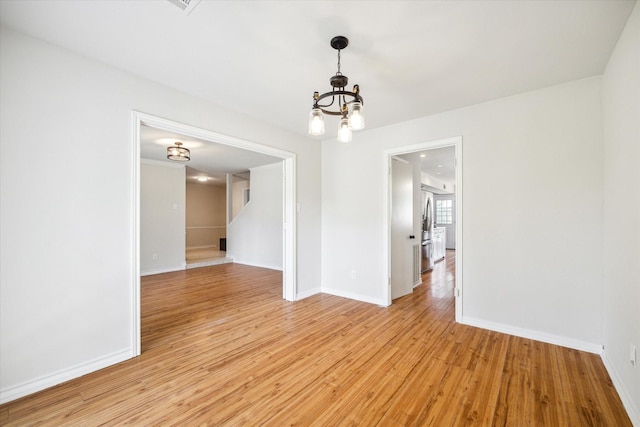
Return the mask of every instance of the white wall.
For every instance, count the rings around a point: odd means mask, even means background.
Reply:
[[[243,210],[244,206],[244,190],[250,188],[250,180],[232,175],[230,175],[232,180],[230,199],[231,201],[231,215],[230,222],[234,220],[239,213]]]
[[[356,133],[351,144],[339,144],[334,140],[323,141],[322,155],[322,290],[383,304],[384,279],[382,266],[386,261],[382,245],[384,233],[383,222],[383,150],[458,136],[463,136],[463,232],[464,258],[463,321],[597,352],[601,343],[602,177],[601,166],[602,142],[600,77],[570,83],[378,129]],[[350,279],[349,270],[357,270],[357,279]]]
[[[640,364],[640,135],[640,6],[637,2],[604,73],[603,80],[604,146],[604,182],[603,331],[604,354],[603,358],[616,387],[635,424],[640,426],[640,366],[632,366],[629,360],[630,343],[636,344]]]
[[[227,256],[234,258],[234,262],[280,270],[283,268],[283,164],[280,162],[251,169],[251,195],[249,203],[244,207],[227,227]]]
[[[153,164],[142,161],[140,171],[140,274],[145,275],[185,269],[185,249],[186,171],[184,164],[179,166]]]
[[[296,153],[298,201],[303,208],[297,217],[298,292],[320,288],[319,144],[166,87],[140,78],[2,27],[0,37],[0,198],[1,271],[0,277],[0,401],[5,401],[133,356],[132,311],[135,257],[133,246],[134,208],[132,109],[216,132]]]
[[[437,194],[442,194],[451,193],[455,192],[455,181],[451,182],[442,180],[426,173],[421,173],[421,183],[429,186],[433,188],[433,192],[437,190]]]
[[[226,186],[222,185],[216,185],[194,182],[187,182],[186,187],[186,248],[202,248],[207,247],[219,249],[220,239],[226,237]]]

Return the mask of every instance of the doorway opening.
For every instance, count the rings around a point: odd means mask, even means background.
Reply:
[[[296,229],[295,170],[296,158],[295,153],[288,152],[248,141],[161,118],[147,114],[134,111],[132,115],[132,131],[133,151],[131,160],[133,180],[131,192],[134,201],[133,224],[131,236],[132,242],[132,256],[135,261],[132,273],[131,317],[131,346],[134,350],[135,355],[139,355],[141,351],[140,270],[140,181],[141,139],[140,135],[142,126],[146,126],[222,145],[278,158],[282,160],[282,207],[283,211],[282,244],[282,285],[283,299],[294,302],[297,288],[296,277],[296,248],[295,241]]]
[[[383,297],[387,302],[387,306],[392,304],[392,242],[394,238],[392,234],[393,197],[392,193],[393,187],[391,169],[393,158],[409,159],[414,165],[420,165],[419,157],[421,154],[427,156],[432,149],[432,153],[450,151],[453,155],[454,168],[453,177],[453,190],[456,208],[451,220],[453,229],[451,234],[455,234],[455,285],[454,289],[455,305],[455,320],[460,322],[463,314],[463,277],[462,273],[463,257],[463,243],[462,234],[463,220],[462,216],[463,208],[462,165],[462,136],[427,142],[385,150],[384,155],[384,222],[384,233],[383,248],[385,252],[387,261],[383,267]],[[422,190],[433,190],[430,185],[451,185],[446,182],[442,183],[432,182],[423,182],[419,169],[414,176],[414,191],[416,203],[414,203],[414,232],[411,237],[420,235],[422,237],[421,199]],[[443,241],[442,250],[448,245]],[[418,258],[414,253],[414,265]],[[411,161],[413,157],[418,157],[418,160]],[[452,150],[440,150],[448,147]]]

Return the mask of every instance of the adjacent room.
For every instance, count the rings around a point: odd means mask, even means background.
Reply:
[[[244,263],[282,270],[282,208],[283,198],[282,159],[253,151],[142,125],[140,131],[140,274],[147,275],[231,262],[237,259]],[[250,203],[252,173],[254,177],[254,202]],[[176,149],[184,150],[185,157],[170,155]],[[250,218],[257,215],[261,217],[260,224]],[[242,244],[250,239],[252,244]]]

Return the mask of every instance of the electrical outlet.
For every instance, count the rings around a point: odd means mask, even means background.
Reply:
[[[357,270],[351,270],[350,275],[351,279],[354,280],[355,280],[357,276],[356,271]]]
[[[155,253],[153,254],[152,255],[152,260],[154,261],[158,261],[158,255],[159,254]]]
[[[630,351],[629,355],[630,363],[634,366],[638,365],[637,364],[637,357],[636,346],[632,343],[630,343]]]

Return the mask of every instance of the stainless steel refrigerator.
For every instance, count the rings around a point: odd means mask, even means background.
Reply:
[[[432,241],[433,233],[433,194],[422,189],[422,233],[421,272],[425,272],[433,269],[433,239]]]

